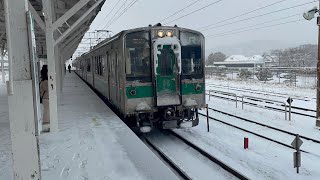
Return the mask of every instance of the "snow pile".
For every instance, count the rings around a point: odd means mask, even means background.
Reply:
[[[198,105],[196,101],[196,100],[189,98],[187,98],[184,103],[184,106],[187,107],[197,106]]]
[[[136,111],[146,111],[151,110],[151,107],[144,101],[143,101],[139,103],[136,108]]]

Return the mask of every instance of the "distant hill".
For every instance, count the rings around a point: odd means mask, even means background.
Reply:
[[[206,56],[207,56],[211,53],[219,52],[219,51],[227,55],[227,56],[237,54],[248,56],[256,55],[260,55],[271,50],[276,49],[282,49],[292,47],[300,45],[298,44],[273,40],[256,40],[254,41],[246,42],[232,45],[224,46],[220,46],[212,48],[206,50]]]

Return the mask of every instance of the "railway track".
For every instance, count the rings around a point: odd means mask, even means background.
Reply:
[[[292,146],[282,142],[258,133],[252,131],[236,125],[230,123],[213,117],[209,116],[209,119],[213,120],[226,125],[243,131],[254,135],[267,140],[281,145],[288,148],[293,149],[294,149]],[[266,127],[285,134],[295,136],[291,138],[293,139],[296,135],[297,134],[288,131],[282,130],[281,129],[270,126],[260,123],[240,117],[226,113],[223,112],[222,114],[229,115],[227,116],[234,117],[243,121],[244,121],[256,124],[260,126]],[[320,141],[315,139],[310,138],[305,136],[300,136],[300,138],[310,141],[311,141],[317,144],[320,144]],[[312,154],[319,157],[320,155],[315,154],[310,152],[306,150],[301,149],[301,151],[305,153]],[[198,114],[205,117],[207,117],[205,114],[201,113]],[[212,111],[212,108],[208,108],[211,109]],[[222,112],[221,110],[220,112]]]
[[[208,86],[213,87],[221,88],[225,89],[229,89],[242,92],[246,92],[254,94],[265,95],[277,97],[286,98],[290,97],[290,95],[289,94],[281,93],[272,92],[256,90],[247,88],[243,88],[233,87],[221,85],[211,84],[207,84]],[[309,101],[311,100],[306,100],[305,97],[294,96],[290,98],[304,101]],[[314,100],[317,98],[312,98],[310,99]]]
[[[273,110],[281,112],[285,112],[285,110],[278,108],[264,105],[260,105],[252,102],[244,102],[244,104],[245,104],[253,106],[262,108],[267,109]],[[307,114],[299,112],[293,111],[290,113],[295,114],[308,117],[316,118],[316,116],[314,115]],[[210,96],[213,97],[230,101],[236,101],[235,99],[221,96],[219,96],[211,94]],[[303,111],[313,112],[311,113],[315,112],[313,113],[317,112],[314,110],[303,108],[293,106],[290,108]],[[209,95],[207,92],[206,95]],[[239,99],[238,102],[241,102]],[[254,100],[252,101],[256,101],[258,100]],[[282,107],[284,106],[282,105],[281,105]]]
[[[239,179],[245,180],[250,179],[218,159],[204,150],[202,149],[198,146],[192,143],[178,134],[171,130],[168,130],[164,132],[166,132],[171,135],[175,137],[194,150],[200,154],[211,162],[217,165],[233,176]],[[162,148],[157,147],[156,143],[155,143],[147,137],[143,136],[145,142],[155,151],[160,155],[162,159],[184,179],[192,179],[190,175],[172,160],[167,154],[160,149]],[[171,139],[173,138],[169,138],[167,139]]]
[[[209,107],[208,109],[209,109],[216,112],[232,117],[236,118],[243,121],[249,122],[255,124],[272,129],[280,132],[288,134],[293,136],[297,136],[295,135],[297,134],[289,131],[284,130],[271,126],[261,123],[251,120],[238,116],[225,112],[212,108]],[[320,140],[318,140],[301,135],[299,135],[300,138],[320,144]]]

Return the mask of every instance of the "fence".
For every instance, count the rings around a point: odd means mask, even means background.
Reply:
[[[244,104],[248,104],[249,105],[258,107],[270,110],[277,111],[282,111],[278,109],[266,106],[265,105],[265,104],[269,104],[267,105],[274,104],[279,104],[283,105],[284,109],[285,116],[285,120],[288,120],[287,115],[289,112],[289,121],[291,121],[291,107],[289,103],[289,109],[288,111],[288,106],[285,102],[269,99],[251,96],[244,95],[242,96],[237,96],[237,94],[233,93],[226,92],[222,91],[212,90],[208,90],[209,93],[206,95],[209,95],[209,101],[211,100],[211,96],[225,99],[224,97],[220,96],[214,96],[213,93],[218,94],[230,96],[236,97],[233,99],[236,103],[236,107],[237,109],[237,105],[238,97],[241,97],[242,109],[244,109]],[[263,102],[264,104],[265,102],[264,106],[248,102],[245,102],[244,99],[250,100],[258,102]]]

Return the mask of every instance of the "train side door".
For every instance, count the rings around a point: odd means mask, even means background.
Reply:
[[[92,86],[95,87],[95,71],[97,67],[96,66],[96,58],[92,56],[91,62],[92,66]]]
[[[181,46],[178,39],[170,37],[164,37],[166,38],[157,39],[154,43],[154,64],[155,64],[154,68],[156,84],[156,105],[161,106],[180,105],[181,103],[180,85],[181,63]]]

